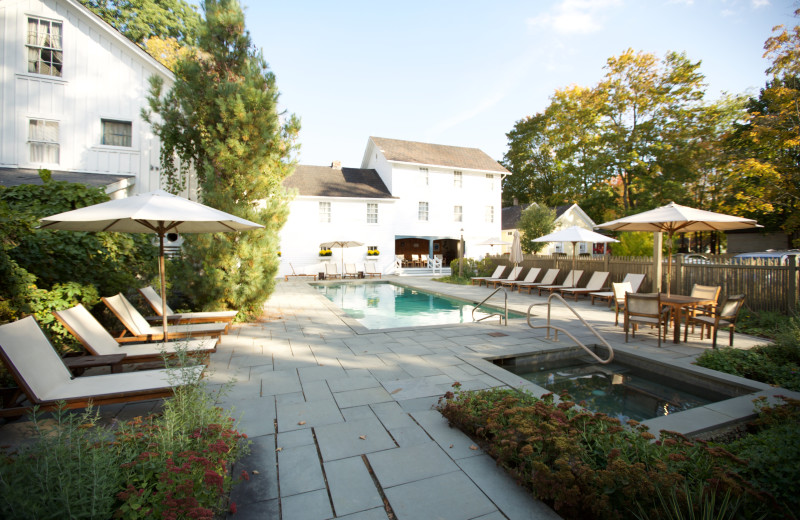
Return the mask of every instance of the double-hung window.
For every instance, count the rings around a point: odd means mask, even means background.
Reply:
[[[367,203],[367,224],[378,224],[378,203]]]
[[[462,222],[463,216],[463,210],[462,206],[458,205],[454,206],[454,222]]]
[[[485,209],[485,221],[488,223],[493,223],[494,221],[494,207],[492,206],[486,206]]]
[[[50,121],[38,119],[30,119],[28,131],[29,160],[33,163],[44,163],[57,164],[60,160],[59,133],[59,123],[56,121]]]
[[[331,202],[319,202],[319,221],[322,223],[331,223]]]
[[[494,191],[494,185],[495,187],[494,179],[494,175],[492,174],[486,174],[486,178],[488,185],[488,190],[490,191]]]
[[[463,175],[461,171],[454,171],[454,188],[462,188],[463,186]]]
[[[26,44],[28,56],[28,72],[59,77],[62,77],[63,50],[62,41],[62,23],[32,17],[28,17],[28,30]]]
[[[428,186],[429,184],[429,172],[428,168],[421,168],[423,167],[419,168],[422,182],[423,185]]]
[[[104,145],[132,147],[132,123],[128,121],[121,121],[105,119],[101,119],[102,131],[102,138],[101,143]]]
[[[419,202],[418,209],[418,221],[429,221],[429,202]]]

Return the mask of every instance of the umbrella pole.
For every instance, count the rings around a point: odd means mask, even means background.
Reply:
[[[671,291],[671,268],[672,260],[671,262],[672,240],[672,234],[668,234],[668,258],[667,281],[667,295],[669,298]]]
[[[166,300],[166,293],[165,274],[164,233],[159,231],[159,270],[161,286],[162,312],[163,334],[163,341],[166,342],[168,329],[167,324],[167,314],[166,309],[167,305]]]

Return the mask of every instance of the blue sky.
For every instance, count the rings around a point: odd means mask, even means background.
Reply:
[[[275,73],[284,109],[302,118],[300,164],[325,165],[340,159],[344,166],[359,167],[369,135],[477,148],[500,160],[507,147],[506,134],[517,120],[545,109],[554,90],[573,84],[592,87],[603,77],[606,60],[631,48],[664,56],[667,51],[685,52],[691,61],[702,61],[700,70],[706,77],[708,98],[715,99],[722,93],[757,93],[766,81],[763,45],[775,25],[793,26],[799,23],[791,14],[800,4],[792,0],[567,0],[503,1],[439,0],[392,2],[242,0],[250,34]]]

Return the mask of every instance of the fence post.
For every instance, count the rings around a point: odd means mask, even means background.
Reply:
[[[787,307],[790,315],[794,314],[796,310],[796,306],[798,299],[798,295],[797,276],[798,272],[797,265],[797,255],[789,255],[788,278],[788,298]]]

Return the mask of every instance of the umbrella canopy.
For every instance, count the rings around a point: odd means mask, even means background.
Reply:
[[[518,230],[515,230],[514,233],[509,257],[509,261],[515,265],[515,266],[523,261],[523,252],[522,254],[520,235]]]
[[[614,242],[619,242],[615,239],[577,226],[568,227],[532,240],[535,242],[571,242],[573,246],[573,265],[572,270],[576,270],[576,244],[580,242],[605,243]],[[573,280],[573,286],[575,285]]]
[[[670,239],[668,243],[669,259],[667,274],[667,293],[670,293],[672,237],[675,233],[699,231],[720,231],[760,227],[755,220],[678,205],[673,202],[665,206],[598,225],[597,228],[620,231],[638,231],[667,232]],[[654,257],[654,265],[659,266],[661,262],[661,250]]]
[[[164,256],[164,236],[168,233],[195,233],[240,231],[264,227],[263,226],[236,216],[172,194],[162,190],[157,190],[153,192],[138,194],[131,197],[114,200],[46,217],[40,220],[40,229],[48,229],[95,232],[106,231],[137,233],[150,233],[159,235],[159,270],[161,281],[161,295],[164,308],[162,313],[164,333],[166,338],[167,326]]]
[[[476,244],[477,245],[487,245],[491,246],[498,245],[510,245],[511,243],[502,239],[503,238],[490,238],[488,239],[483,241]]]
[[[330,249],[334,247],[342,248],[342,269],[341,273],[344,273],[344,253],[343,249],[346,248],[363,246],[364,244],[360,242],[356,241],[348,240],[337,240],[333,241],[324,242],[320,244],[320,249]]]

